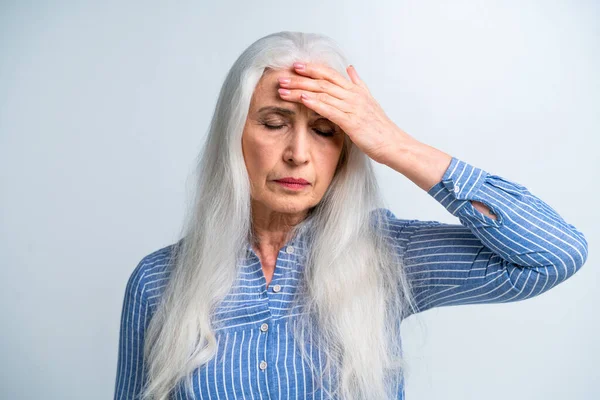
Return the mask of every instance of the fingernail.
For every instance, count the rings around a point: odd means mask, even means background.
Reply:
[[[305,64],[300,62],[297,62],[293,64],[294,68],[300,70],[304,70],[305,68]]]

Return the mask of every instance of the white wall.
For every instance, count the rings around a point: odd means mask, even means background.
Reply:
[[[326,2],[202,2],[137,3],[0,2],[0,251],[2,255],[0,305],[3,336],[0,347],[0,397],[4,399],[107,399],[113,396],[121,305],[127,278],[141,257],[174,241],[181,222],[186,180],[205,135],[220,86],[230,65],[249,44],[270,32],[289,30],[326,33],[342,44],[356,69],[393,121],[412,136],[481,168],[525,185],[586,235],[591,248],[587,263],[576,276],[545,294],[526,301],[499,305],[474,305],[435,309],[422,314],[423,329],[412,318],[405,321],[403,335],[405,351],[412,366],[407,377],[407,399],[576,400],[600,398],[600,389],[591,383],[599,378],[599,277],[595,250],[600,236],[598,203],[600,111],[599,4],[592,1],[354,1]],[[397,216],[459,223],[457,219],[404,176],[378,164],[378,171],[387,201]]]

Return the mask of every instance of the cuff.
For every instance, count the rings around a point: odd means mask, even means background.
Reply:
[[[483,214],[474,209],[470,201],[471,200],[481,201],[487,203],[479,193],[489,174],[484,170],[471,165],[463,161],[453,157],[450,164],[444,174],[441,181],[429,189],[427,193],[440,203],[452,214],[457,217],[476,216],[480,223],[485,222],[486,224],[497,225],[492,218],[485,217],[482,219]]]

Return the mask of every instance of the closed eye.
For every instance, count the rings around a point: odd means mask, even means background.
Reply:
[[[327,131],[322,131],[315,129],[313,129],[316,133],[322,136],[326,137],[330,137],[334,135],[335,134],[335,130]],[[262,123],[267,129],[272,130],[277,130],[282,128],[286,126],[284,125],[272,125],[266,124]]]

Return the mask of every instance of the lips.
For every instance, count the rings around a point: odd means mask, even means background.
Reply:
[[[310,183],[309,182],[301,178],[297,178],[287,177],[285,178],[284,178],[276,180],[277,182],[293,184],[298,184],[307,185]]]

